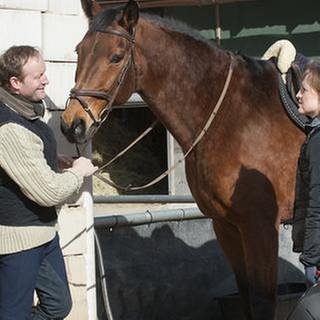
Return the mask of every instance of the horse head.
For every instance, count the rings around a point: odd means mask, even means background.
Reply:
[[[134,0],[130,0],[125,7],[104,10],[94,1],[89,5],[83,0],[82,6],[90,22],[88,31],[76,48],[78,57],[74,88],[70,92],[66,105],[66,109],[63,113],[61,119],[61,129],[70,142],[83,143],[92,137],[101,124],[108,116],[114,104],[119,105],[127,101],[135,89],[135,82],[136,78],[133,51],[135,40],[135,29],[139,16],[139,9],[137,4]]]

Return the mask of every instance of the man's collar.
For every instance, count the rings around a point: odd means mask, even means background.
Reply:
[[[34,120],[40,118],[44,115],[45,108],[43,103],[42,101],[38,102],[31,102],[19,95],[12,94],[6,90],[2,87],[0,87],[0,100],[4,103],[10,108],[16,112],[20,115],[29,120]]]

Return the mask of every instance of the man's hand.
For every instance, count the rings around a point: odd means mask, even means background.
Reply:
[[[62,154],[58,154],[58,165],[59,171],[61,171],[63,170],[71,167],[73,163],[74,159],[72,157]]]
[[[86,177],[90,176],[99,169],[98,168],[98,167],[93,165],[90,159],[84,157],[80,157],[75,160],[74,160],[72,164],[72,168],[78,172],[78,173],[84,177]]]

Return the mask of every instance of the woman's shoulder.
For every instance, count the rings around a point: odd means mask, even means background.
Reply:
[[[316,128],[309,135],[307,139],[308,140],[306,144],[306,152],[313,158],[319,158],[319,162],[320,160],[320,126]]]
[[[310,140],[320,140],[320,125],[316,127],[312,130],[312,131],[310,135]]]

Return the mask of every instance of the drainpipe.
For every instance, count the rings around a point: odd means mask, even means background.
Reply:
[[[94,218],[94,224],[95,228],[113,227],[126,226],[130,226],[160,222],[173,221],[181,221],[194,219],[198,219],[209,218],[204,216],[196,206],[192,208],[185,208],[165,210],[158,210],[152,211],[148,210],[144,212],[123,214],[110,214],[103,216],[99,216]]]
[[[186,195],[179,195],[175,196],[169,195],[119,195],[115,196],[93,196],[94,203],[100,204],[109,203],[193,203],[195,202],[192,196]]]

